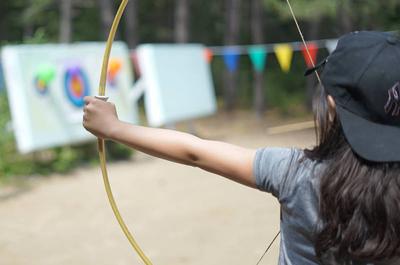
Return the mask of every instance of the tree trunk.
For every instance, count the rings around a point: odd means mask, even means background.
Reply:
[[[176,0],[175,15],[175,16],[174,39],[176,43],[187,43],[189,39],[189,29],[188,31],[189,25],[189,0]]]
[[[229,45],[228,46],[237,44],[240,31],[240,8],[241,0],[226,0],[226,22],[225,45]],[[224,93],[225,109],[228,111],[232,111],[236,104],[236,88],[237,84],[236,80],[237,76],[235,72],[231,72],[226,69],[224,75]]]
[[[59,38],[59,42],[63,43],[67,43],[71,42],[72,36],[72,0],[60,0],[59,2],[60,14],[60,21]]]
[[[252,42],[255,44],[262,44],[264,40],[263,39],[263,25],[262,21],[263,11],[263,5],[261,0],[251,0],[251,24]],[[260,118],[262,117],[265,110],[265,104],[264,81],[264,73],[253,69],[254,81],[254,88],[253,105],[256,112],[257,117]]]
[[[136,47],[138,43],[138,21],[137,16],[138,4],[138,0],[130,0],[126,9],[125,19],[126,25],[125,32],[126,38],[128,45],[129,48],[132,49]]]
[[[23,35],[24,39],[29,39],[33,37],[34,33],[34,27],[33,23],[25,23],[23,31]],[[0,34],[0,39],[8,39],[6,38],[2,38],[2,37]],[[0,33],[1,34],[1,30]]]
[[[354,17],[352,9],[352,1],[348,0],[339,0],[337,6],[337,20],[340,21],[339,27],[340,31],[339,33],[341,34],[345,34],[351,32],[353,29],[353,21]]]
[[[110,28],[112,24],[114,16],[113,0],[98,0],[100,11],[102,27],[103,40],[107,40]]]

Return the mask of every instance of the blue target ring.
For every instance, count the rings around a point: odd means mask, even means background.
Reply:
[[[88,80],[87,76],[83,70],[79,67],[72,67],[67,69],[64,80],[64,89],[67,96],[70,102],[76,107],[80,108],[84,106],[84,97],[90,95],[90,89]]]

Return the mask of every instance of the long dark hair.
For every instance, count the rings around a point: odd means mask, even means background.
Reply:
[[[312,149],[305,150],[305,156],[310,159],[322,162],[326,165],[320,175],[320,201],[319,205],[320,221],[316,234],[315,249],[317,255],[323,264],[351,264],[364,261],[373,262],[392,259],[400,256],[400,163],[378,163],[365,160],[353,152],[345,137],[338,117],[329,108],[325,91],[321,86],[314,103],[314,109],[316,125],[317,146]]]

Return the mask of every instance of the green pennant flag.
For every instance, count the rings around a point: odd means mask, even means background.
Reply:
[[[253,65],[254,69],[258,72],[263,72],[265,68],[266,64],[267,54],[266,49],[260,46],[252,46],[254,47],[250,47],[248,51],[249,52],[249,56]]]

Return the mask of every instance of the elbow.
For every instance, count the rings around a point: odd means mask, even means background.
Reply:
[[[188,153],[187,156],[188,165],[195,167],[198,167],[199,166],[199,162],[200,160],[198,155],[192,153]]]
[[[193,141],[193,138],[190,145],[187,146],[190,147],[186,150],[185,159],[188,165],[195,167],[200,167],[201,159],[200,151],[202,144],[201,142],[202,140],[196,137]]]

